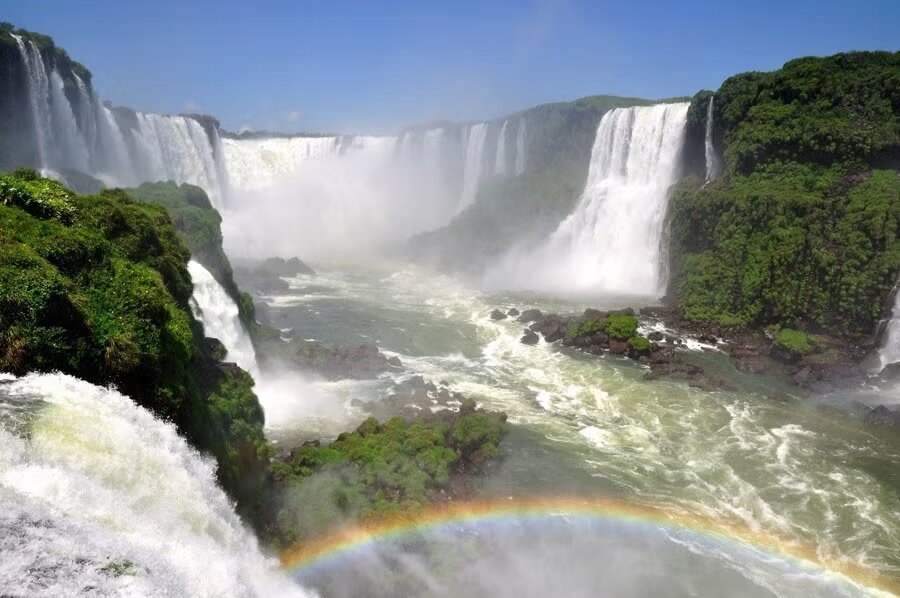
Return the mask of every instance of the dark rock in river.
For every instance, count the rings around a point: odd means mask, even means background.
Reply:
[[[496,309],[491,312],[490,317],[491,319],[496,321],[505,319],[507,318],[507,314],[503,312],[499,309]]]
[[[521,339],[521,343],[528,345],[534,345],[538,343],[540,339],[539,335],[535,332],[529,329],[526,329]]]
[[[885,405],[880,405],[872,409],[865,415],[864,420],[867,424],[883,426],[900,426],[900,412],[889,410]]]
[[[518,322],[530,323],[538,320],[542,318],[542,314],[541,310],[532,308],[524,310],[518,318]]]
[[[307,371],[312,371],[330,380],[347,379],[358,379],[373,378],[384,372],[399,367],[399,360],[395,357],[389,359],[373,345],[362,345],[352,348],[330,348],[314,341],[296,342],[296,347],[291,355],[292,363]]]
[[[314,276],[316,272],[296,256],[286,260],[279,257],[271,257],[263,261],[260,268],[278,276],[291,277],[299,275],[310,275]]]
[[[512,317],[519,316],[520,314],[519,310],[513,307],[514,308],[509,309],[507,313],[508,316]]]

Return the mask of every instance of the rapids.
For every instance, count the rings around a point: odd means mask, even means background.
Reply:
[[[643,380],[644,367],[624,358],[590,356],[545,343],[530,347],[519,342],[523,326],[511,319],[497,322],[488,317],[494,307],[538,307],[546,311],[579,311],[587,307],[621,307],[626,300],[563,301],[542,296],[479,292],[448,276],[439,276],[406,266],[349,270],[318,265],[318,277],[293,277],[289,293],[263,296],[277,328],[293,328],[301,337],[344,346],[375,341],[385,353],[398,355],[411,374],[450,382],[452,389],[509,414],[514,429],[505,442],[506,459],[500,471],[481,482],[482,496],[596,495],[700,515],[778,536],[793,545],[812,547],[822,559],[860,564],[896,578],[900,573],[900,502],[890,473],[900,457],[900,442],[890,430],[868,427],[853,418],[832,413],[809,399],[773,400],[769,395],[793,392],[778,379],[737,373],[727,356],[713,346],[690,342],[684,352],[691,358],[738,384],[739,391],[705,392],[677,382]],[[269,435],[285,444],[316,438],[327,440],[364,419],[366,411],[351,400],[378,401],[390,390],[391,378],[366,381],[317,382],[308,390],[315,398],[297,396],[297,403],[310,405],[291,426],[270,428]],[[753,562],[729,557],[729,566],[748,579],[764,578],[778,588],[778,577],[766,577]]]

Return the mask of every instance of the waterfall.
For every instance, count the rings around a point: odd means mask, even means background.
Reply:
[[[515,170],[516,176],[521,176],[525,174],[526,160],[526,120],[523,115],[520,119],[517,133],[516,146]]]
[[[206,336],[217,338],[225,347],[228,353],[227,358],[256,377],[260,374],[253,345],[238,316],[239,312],[238,307],[222,286],[218,283],[210,272],[200,264],[191,260],[188,267],[193,283],[192,307],[195,317],[202,322]]]
[[[887,321],[883,337],[882,345],[879,351],[880,371],[884,369],[888,365],[900,362],[900,283],[894,290],[895,299],[890,319]]]
[[[277,560],[262,554],[257,540],[236,515],[230,500],[216,484],[216,464],[189,446],[171,423],[163,422],[122,394],[61,374],[32,374],[19,378],[0,374],[0,587],[12,595],[151,595],[216,596],[307,595],[278,570]]]
[[[423,158],[425,162],[425,166],[434,174],[439,175],[442,169],[442,162],[444,155],[443,148],[445,133],[443,128],[426,130],[423,137]]]
[[[48,75],[40,53],[34,44],[15,34],[11,34],[16,42],[23,60],[28,78],[28,93],[35,132],[35,138],[39,162],[38,166],[42,168],[48,166],[46,162],[46,154],[51,123],[49,99],[50,92]]]
[[[506,174],[506,138],[508,123],[507,119],[503,124],[500,131],[497,143],[496,155],[494,173],[498,176],[502,176]]]
[[[457,212],[461,212],[471,204],[476,198],[481,177],[483,162],[483,152],[487,126],[483,123],[468,126],[464,161],[463,184],[462,194],[459,201]]]
[[[222,144],[226,168],[230,184],[237,190],[258,191],[268,188],[277,180],[298,171],[303,163],[310,158],[336,153],[338,149],[338,137],[280,137],[278,138],[244,139],[223,138]]]
[[[54,141],[52,148],[53,157],[50,161],[51,165],[70,168],[84,172],[88,170],[88,148],[78,125],[72,108],[64,90],[64,81],[55,69],[50,73],[50,87],[52,126],[52,137]]]
[[[714,96],[711,96],[708,103],[706,119],[705,136],[705,147],[706,179],[707,182],[714,180],[719,176],[720,168],[719,160],[714,148],[713,139],[713,102]]]
[[[661,237],[667,205],[667,191],[677,175],[678,157],[683,143],[688,103],[675,103],[642,107],[620,108],[604,113],[598,127],[592,151],[587,182],[577,207],[538,249],[511,252],[486,274],[487,284],[568,292],[599,292],[647,296],[662,293]]]
[[[205,189],[214,205],[220,208],[227,183],[216,131],[211,138],[200,123],[190,117],[135,113],[136,127],[122,127],[111,110],[102,104],[90,87],[75,73],[71,73],[78,102],[75,110],[66,94],[64,77],[55,69],[49,69],[35,44],[20,36],[14,35],[28,78],[28,95],[38,157],[37,167],[49,171],[77,170],[104,180],[109,185],[131,186],[147,181],[170,180],[195,184]]]

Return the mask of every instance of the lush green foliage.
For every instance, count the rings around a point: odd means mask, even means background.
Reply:
[[[279,529],[288,543],[319,533],[348,520],[389,515],[425,506],[449,486],[453,475],[463,466],[472,466],[499,455],[499,444],[504,433],[504,418],[498,414],[474,410],[474,403],[468,402],[455,417],[430,422],[418,421],[408,422],[398,416],[381,424],[372,417],[362,423],[355,432],[342,434],[329,446],[306,446],[293,452],[288,463],[276,462],[275,475],[286,487],[283,505],[277,517]]]
[[[726,175],[711,185],[690,177],[673,189],[670,202],[672,290],[690,319],[714,321],[730,325],[804,324],[845,332],[871,332],[884,311],[886,300],[900,270],[900,53],[847,53],[827,58],[809,58],[792,61],[775,73],[750,73],[730,78],[715,95],[716,136],[726,158]],[[705,108],[709,94],[694,97]]]
[[[568,326],[566,335],[568,339],[574,339],[580,336],[588,336],[602,330],[606,331],[606,322],[593,317],[582,320],[577,320]]]
[[[635,336],[629,339],[628,344],[633,350],[640,352],[645,352],[650,350],[651,346],[650,341],[646,338],[642,336]]]
[[[896,162],[900,145],[900,52],[852,52],[822,58],[808,57],[790,61],[780,70],[768,73],[746,73],[729,78],[715,95],[715,117],[724,141],[727,169],[733,174],[748,174],[765,164],[796,162],[828,166],[839,163],[862,168]]]
[[[803,332],[787,328],[782,328],[776,336],[774,343],[776,347],[783,349],[791,353],[798,354],[802,354],[811,350],[813,346],[808,335]]]
[[[609,314],[606,318],[602,325],[602,329],[612,338],[623,340],[627,340],[635,336],[637,332],[638,320],[636,316],[624,314]]]
[[[900,271],[900,177],[896,171],[882,170],[860,175],[848,175],[819,167],[794,165],[765,169],[746,177],[738,176],[700,188],[698,181],[686,181],[673,192],[671,201],[675,291],[684,304],[686,315],[691,319],[743,325],[792,324],[804,321],[839,330],[869,332],[882,313],[884,302]]]
[[[186,267],[190,255],[176,234],[163,207],[137,204],[123,191],[113,190],[94,196],[78,196],[52,182],[21,172],[1,178],[17,189],[48,189],[56,199],[64,196],[70,217],[63,219],[33,215],[30,204],[0,203],[0,370],[21,373],[29,371],[62,371],[99,384],[114,383],[136,402],[177,423],[182,432],[200,448],[212,451],[219,461],[219,475],[224,487],[238,499],[241,510],[250,515],[260,514],[269,454],[262,432],[262,413],[252,389],[252,379],[241,371],[222,372],[205,350],[199,325],[194,321],[187,303],[193,289]]]
[[[39,218],[55,219],[65,224],[71,223],[74,210],[70,201],[70,194],[57,182],[46,179],[41,179],[32,169],[19,169],[11,176],[0,176],[0,203],[18,207]]]
[[[252,299],[242,294],[234,282],[232,268],[222,246],[221,216],[213,207],[205,191],[198,186],[168,182],[145,183],[136,188],[126,190],[129,195],[138,201],[163,207],[169,215],[173,225],[179,236],[190,251],[191,257],[209,270],[238,306],[241,319],[247,329],[253,332],[255,327]]]

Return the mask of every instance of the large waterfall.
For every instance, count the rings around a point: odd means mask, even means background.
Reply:
[[[215,127],[204,128],[198,121],[191,117],[136,113],[124,110],[120,114],[103,105],[88,84],[72,72],[72,93],[75,97],[74,107],[66,92],[66,83],[58,70],[46,62],[45,58],[31,41],[14,35],[27,74],[30,117],[34,125],[34,143],[37,153],[36,167],[64,175],[65,170],[77,170],[96,177],[111,185],[130,186],[146,181],[171,180],[196,184],[204,188],[215,205],[220,206],[226,185],[224,169],[216,149],[219,142]]]
[[[526,168],[526,130],[527,126],[526,119],[523,115],[519,120],[519,124],[517,132],[516,148],[515,169],[516,175],[521,176],[525,174]]]
[[[257,191],[270,187],[280,178],[296,172],[302,162],[312,158],[335,153],[338,148],[338,137],[287,137],[252,139],[240,139],[224,138],[222,144],[230,183],[235,189],[252,190]]]
[[[187,265],[194,287],[192,302],[195,317],[203,323],[205,335],[216,338],[226,347],[228,359],[255,376],[259,373],[255,352],[251,341],[239,318],[238,306],[208,270],[192,259]]]
[[[171,424],[160,420],[119,393],[62,374],[31,374],[17,379],[5,374],[0,376],[0,587],[11,595],[69,596],[89,593],[101,595],[266,596],[271,595],[302,596],[306,594],[278,571],[277,560],[263,555],[253,534],[242,524],[229,499],[216,484],[215,463],[190,447]]]
[[[486,274],[488,284],[524,288],[548,289],[566,292],[598,292],[634,295],[657,296],[663,288],[662,273],[661,238],[667,206],[667,191],[677,175],[678,158],[683,142],[688,102],[641,107],[621,108],[605,113],[598,127],[593,147],[586,186],[575,210],[539,248],[512,251]]]
[[[716,153],[713,141],[713,105],[714,97],[711,95],[707,108],[704,147],[705,151],[706,177],[707,182],[714,180],[719,176],[720,170],[719,158]]]
[[[888,365],[900,362],[900,283],[894,290],[895,299],[890,319],[887,321],[883,336],[882,344],[879,352],[880,370],[883,370]]]

